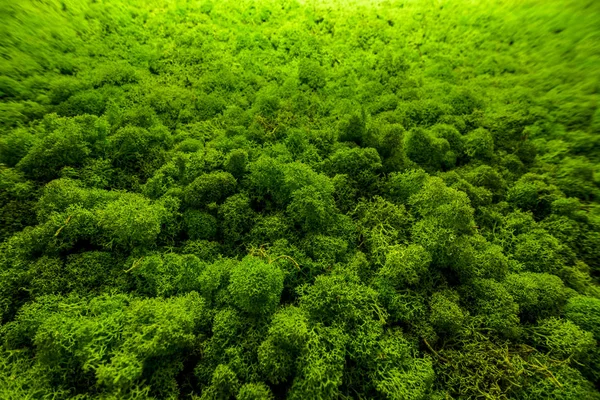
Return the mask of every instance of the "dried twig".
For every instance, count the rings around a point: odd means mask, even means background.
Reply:
[[[141,257],[133,263],[132,267],[126,270],[123,271],[126,273],[128,273],[139,266],[140,264],[141,266],[141,262],[144,258],[144,256]]]
[[[60,227],[56,232],[54,236],[55,237],[57,237],[61,232],[69,223],[72,217],[72,215],[70,215],[66,220],[63,226]]]
[[[432,352],[439,358],[443,361],[447,363],[450,361],[448,360],[442,356],[435,350],[432,347],[424,337],[423,340],[426,345],[430,350]]]

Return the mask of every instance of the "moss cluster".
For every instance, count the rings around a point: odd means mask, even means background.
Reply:
[[[600,109],[600,4],[593,0],[406,1],[402,0],[199,0],[25,0],[0,3],[0,399],[384,399],[397,400],[496,399],[600,399]]]

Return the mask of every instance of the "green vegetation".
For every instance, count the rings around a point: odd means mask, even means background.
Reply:
[[[198,0],[9,0],[0,2],[0,362],[0,399],[241,399],[379,399],[402,400],[491,399],[600,399],[600,2],[593,0]]]

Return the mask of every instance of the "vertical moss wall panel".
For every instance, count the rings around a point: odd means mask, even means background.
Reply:
[[[600,399],[600,102],[600,3],[592,0],[222,0],[27,0],[0,2],[0,399],[399,399]]]

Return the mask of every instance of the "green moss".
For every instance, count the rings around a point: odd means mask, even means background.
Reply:
[[[26,0],[0,3],[0,359],[0,398],[12,399],[448,399],[597,399],[600,385],[599,311],[600,245],[600,126],[597,43],[600,24],[599,2],[570,0],[408,1],[118,1]]]

